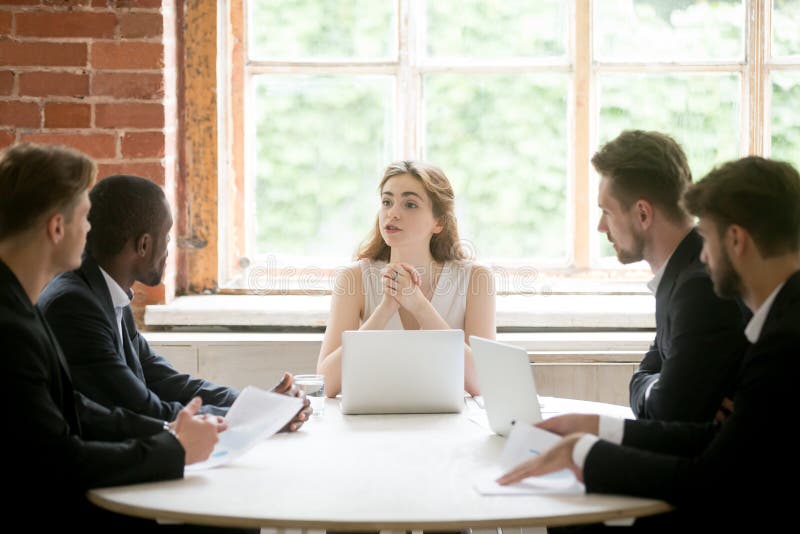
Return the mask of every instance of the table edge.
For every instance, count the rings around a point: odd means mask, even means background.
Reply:
[[[112,512],[148,519],[172,521],[201,525],[235,527],[249,527],[340,530],[361,530],[365,531],[388,530],[456,530],[474,528],[559,526],[595,523],[611,520],[654,515],[670,511],[674,508],[664,501],[649,499],[641,505],[631,509],[563,515],[556,515],[544,518],[540,517],[520,517],[507,519],[422,521],[342,521],[296,520],[261,518],[249,518],[164,511],[147,507],[122,504],[102,496],[103,489],[92,489],[87,492],[88,500],[99,507]]]

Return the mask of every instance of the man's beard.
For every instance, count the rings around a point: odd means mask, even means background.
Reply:
[[[723,249],[715,272],[710,273],[715,293],[722,298],[735,298],[740,296],[741,292],[742,282],[741,277],[734,267],[727,252]]]
[[[637,262],[643,260],[644,240],[642,236],[632,231],[633,244],[631,249],[624,249],[617,243],[616,255],[621,264],[628,264]]]
[[[146,285],[152,287],[156,286],[160,284],[163,278],[164,273],[164,269],[160,266],[150,270],[145,278],[142,282]]]

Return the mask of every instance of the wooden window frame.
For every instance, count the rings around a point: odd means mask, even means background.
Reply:
[[[247,61],[246,56],[246,0],[211,3],[200,0],[187,0],[185,10],[181,93],[184,148],[180,162],[184,180],[179,184],[178,293],[251,293],[245,289],[220,289],[220,273],[238,273],[246,264],[246,204],[245,91],[250,73],[389,73],[397,77],[399,109],[416,111],[402,114],[397,129],[407,124],[406,135],[401,135],[403,156],[412,158],[420,153],[422,126],[419,122],[421,101],[421,66],[417,60],[418,35],[414,13],[422,4],[413,0],[396,0],[398,7],[398,61]],[[733,72],[741,75],[741,154],[769,155],[770,73],[776,70],[800,70],[800,57],[775,60],[770,55],[772,0],[746,0],[745,60],[732,62],[658,63],[595,62],[592,49],[592,0],[569,0],[567,54],[563,62],[544,60],[521,61],[516,64],[485,61],[459,65],[459,69],[480,72],[517,70],[521,72],[565,72],[572,75],[568,104],[569,172],[568,201],[572,247],[569,267],[548,272],[559,277],[607,278],[610,270],[592,264],[591,253],[594,231],[590,157],[597,138],[595,87],[598,75],[607,72]],[[423,72],[445,70],[453,65],[428,61]]]

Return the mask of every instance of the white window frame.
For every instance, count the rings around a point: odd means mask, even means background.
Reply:
[[[546,261],[522,259],[498,265],[511,271],[535,263],[541,277],[569,281],[558,286],[589,292],[621,291],[631,279],[638,284],[634,292],[641,291],[649,274],[641,263],[634,270],[620,267],[616,261],[592,260],[591,252],[601,237],[595,230],[596,212],[592,181],[596,179],[590,165],[590,158],[597,145],[598,97],[598,76],[609,72],[640,73],[735,73],[741,75],[741,154],[770,155],[770,74],[780,70],[800,70],[800,56],[774,59],[770,55],[772,0],[746,0],[744,59],[735,61],[672,62],[638,62],[596,61],[593,56],[593,0],[568,0],[568,18],[565,55],[562,59],[497,59],[476,61],[453,58],[426,58],[422,52],[421,27],[424,22],[424,2],[417,0],[391,0],[397,3],[397,55],[393,58],[370,60],[307,60],[287,59],[255,60],[247,57],[247,0],[230,0],[221,10],[221,22],[227,31],[220,31],[222,76],[219,89],[226,97],[220,99],[220,190],[219,243],[219,286],[225,288],[242,263],[233,250],[251,250],[252,244],[240,238],[237,245],[231,245],[231,210],[225,208],[223,200],[230,194],[231,175],[249,184],[247,160],[236,140],[246,143],[249,138],[243,106],[252,77],[259,74],[389,74],[396,78],[396,129],[398,158],[423,159],[423,129],[422,76],[432,72],[516,72],[525,73],[562,72],[571,75],[567,111],[568,136],[567,201],[570,219],[567,232],[572,244],[567,265],[550,265]],[[332,265],[313,271],[319,286],[300,288],[291,283],[272,284],[254,290],[261,293],[326,292],[327,279],[333,272]],[[268,275],[278,278],[302,275],[302,265],[288,273],[280,270]],[[219,292],[254,292],[239,282]],[[252,201],[243,221],[252,221]],[[619,284],[597,284],[610,278]],[[244,232],[252,237],[252,228]]]

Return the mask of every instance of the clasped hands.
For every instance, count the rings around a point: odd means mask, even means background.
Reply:
[[[413,266],[406,263],[397,262],[387,264],[385,268],[381,271],[383,284],[383,300],[382,304],[391,308],[396,311],[401,307],[413,311],[425,298],[420,288],[420,275]]]
[[[497,483],[504,485],[512,484],[532,476],[540,476],[564,469],[570,469],[579,481],[583,482],[583,470],[573,462],[573,450],[579,439],[586,434],[592,434],[597,435],[599,430],[599,416],[582,414],[568,414],[551,418],[536,424],[534,426],[565,437],[554,446],[541,454],[518,465],[497,479]]]

